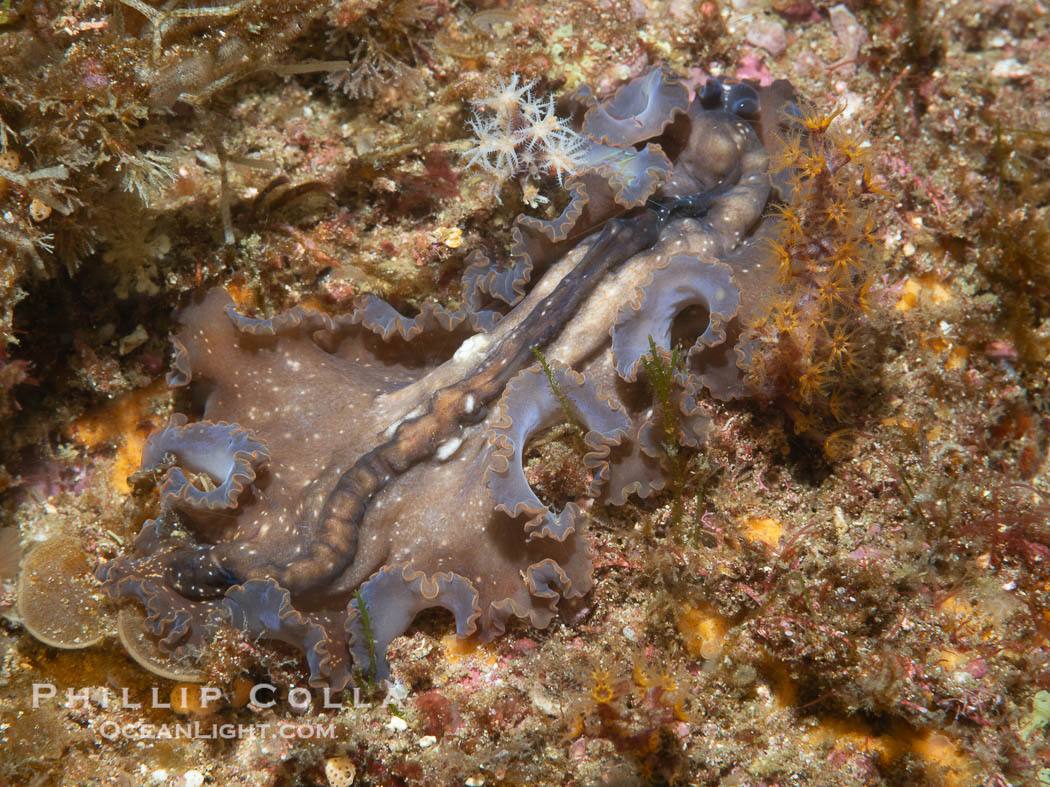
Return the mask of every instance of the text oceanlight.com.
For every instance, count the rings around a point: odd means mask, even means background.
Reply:
[[[107,721],[98,725],[97,731],[100,736],[109,740],[121,738],[132,740],[220,739],[269,738],[277,737],[285,739],[335,739],[335,724],[262,723],[256,724],[203,724],[199,722],[174,723],[170,724],[122,723]]]

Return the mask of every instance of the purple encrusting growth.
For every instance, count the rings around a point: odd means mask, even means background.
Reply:
[[[699,404],[705,388],[720,399],[739,395],[747,347],[738,346],[741,320],[774,280],[774,266],[759,241],[775,229],[765,211],[778,192],[769,175],[767,145],[792,96],[785,82],[761,89],[710,82],[696,99],[671,75],[656,67],[602,104],[583,89],[570,100],[588,162],[566,181],[571,200],[559,217],[549,221],[519,216],[514,229],[513,262],[504,269],[476,251],[464,273],[461,305],[455,309],[427,303],[414,319],[367,295],[352,314],[336,318],[299,307],[268,321],[239,315],[225,291],[213,290],[182,313],[171,383],[198,387],[205,405],[201,423],[177,420],[151,440],[144,470],[159,470],[165,453],[176,458],[163,484],[162,509],[179,513],[146,523],[132,551],[103,566],[99,573],[111,595],[137,598],[147,609],[146,626],[175,657],[198,650],[215,620],[226,620],[251,635],[295,644],[306,653],[311,685],[341,687],[350,679],[351,659],[369,671],[360,603],[366,604],[380,679],[389,674],[384,649],[422,609],[439,606],[452,611],[459,635],[497,636],[513,615],[546,627],[562,600],[585,595],[592,583],[586,519],[572,502],[555,514],[529,488],[520,466],[529,437],[557,421],[565,401],[584,430],[592,494],[616,505],[663,487],[667,474],[655,408],[632,409],[625,402],[643,401],[644,384],[635,381],[651,334],[661,353],[670,350],[672,320],[690,306],[707,310],[708,322],[698,330],[671,392],[682,442],[697,445],[706,425]],[[560,391],[561,402],[533,360],[532,347],[542,347]],[[220,487],[206,491],[179,468],[211,477]],[[175,519],[189,533],[173,533]],[[525,90],[512,81],[505,93]]]

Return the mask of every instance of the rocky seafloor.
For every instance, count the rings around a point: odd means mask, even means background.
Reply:
[[[1047,350],[1050,339],[1050,16],[1043,2],[584,2],[466,4],[421,0],[316,3],[249,0],[231,4],[0,0],[0,488],[0,785],[227,785],[1050,784],[1050,512],[1047,464]],[[518,622],[491,642],[456,639],[449,614],[427,611],[388,650],[393,682],[337,696],[335,709],[304,701],[308,670],[298,652],[224,631],[214,638],[193,676],[150,672],[127,654],[117,604],[104,596],[91,571],[123,550],[158,503],[153,487],[132,481],[147,436],[188,401],[165,385],[176,308],[194,292],[223,285],[247,308],[269,315],[302,304],[346,314],[359,294],[376,293],[409,310],[431,297],[448,302],[473,250],[509,248],[516,214],[551,218],[567,199],[556,179],[498,182],[466,162],[473,100],[518,75],[557,97],[589,84],[600,98],[658,63],[699,85],[708,75],[791,82],[809,111],[858,143],[871,193],[864,235],[868,271],[852,317],[857,382],[779,389],[771,396],[710,405],[711,429],[701,448],[676,447],[680,482],[645,500],[588,508],[594,590],[542,631]],[[583,462],[564,428],[530,448],[525,475],[542,500],[560,506],[582,495]],[[201,684],[220,696],[202,702]]]

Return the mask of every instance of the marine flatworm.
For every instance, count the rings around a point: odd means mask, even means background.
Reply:
[[[583,596],[592,585],[586,517],[575,504],[554,512],[540,501],[525,479],[521,460],[529,438],[561,419],[563,404],[534,360],[532,347],[543,347],[559,392],[583,428],[591,494],[616,505],[663,487],[666,478],[656,424],[663,422],[637,378],[651,338],[666,353],[676,318],[688,309],[698,327],[672,395],[684,441],[697,445],[706,425],[698,403],[706,393],[724,399],[740,395],[747,348],[739,341],[741,323],[775,274],[760,241],[776,229],[766,207],[787,187],[769,176],[769,152],[779,124],[790,122],[791,88],[783,81],[766,88],[709,81],[695,98],[678,78],[657,67],[627,84],[603,104],[584,88],[566,100],[576,129],[589,140],[582,170],[567,180],[569,204],[555,220],[516,219],[511,265],[495,265],[479,251],[468,262],[458,309],[428,303],[411,319],[372,295],[342,318],[299,307],[270,320],[242,316],[224,291],[214,289],[181,312],[171,384],[193,386],[203,404],[203,419],[192,424],[179,415],[147,442],[141,473],[161,477],[161,516],[146,523],[131,549],[98,569],[110,595],[140,600],[161,650],[178,659],[198,651],[216,622],[227,621],[252,636],[286,642],[306,652],[311,685],[341,688],[349,681],[353,663],[387,677],[386,647],[426,607],[450,609],[458,634],[494,638],[514,616],[545,627],[565,600]],[[365,642],[361,605],[365,604],[373,643]]]

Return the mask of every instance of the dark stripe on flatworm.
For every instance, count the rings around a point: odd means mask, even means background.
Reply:
[[[443,572],[427,577],[422,571],[412,571],[406,566],[390,566],[380,570],[359,587],[360,598],[365,604],[372,635],[372,644],[375,656],[375,677],[377,681],[389,678],[389,667],[385,654],[390,642],[405,631],[419,612],[430,607],[443,607],[454,614],[457,635],[462,638],[475,632],[481,611],[476,590],[469,580],[457,574]],[[351,637],[351,651],[357,665],[366,675],[369,671],[370,663],[369,644],[365,636],[359,603],[356,597],[347,607],[348,627]]]
[[[592,178],[590,183],[579,177],[572,177],[565,183],[571,199],[555,219],[546,220],[519,214],[512,228],[511,256],[515,262],[505,268],[493,264],[482,250],[471,252],[463,279],[463,296],[471,311],[479,314],[483,304],[481,295],[486,294],[511,306],[517,305],[523,297],[537,261],[544,264],[560,254],[560,247],[577,225],[591,201],[590,190],[597,186]]]
[[[495,500],[496,509],[512,517],[529,515],[524,527],[528,538],[544,537],[562,541],[575,531],[575,519],[580,510],[572,502],[555,515],[535,495],[525,478],[522,466],[524,451],[530,436],[563,420],[565,415],[546,375],[538,366],[522,372],[508,384],[498,406],[498,415],[489,438],[493,455],[484,477]],[[554,363],[551,368],[556,385],[571,407],[574,417],[588,429],[584,439],[589,450],[582,461],[594,472],[589,494],[596,495],[608,475],[608,458],[611,447],[622,442],[630,423],[622,407],[597,394],[593,386],[570,368]]]
[[[281,582],[294,591],[334,580],[354,560],[358,526],[372,498],[396,476],[434,454],[440,444],[455,434],[462,423],[476,421],[480,411],[501,393],[512,376],[533,357],[531,348],[547,346],[607,271],[655,242],[658,222],[649,210],[628,219],[615,219],[605,224],[587,253],[547,296],[534,307],[535,312],[506,334],[461,380],[437,391],[430,397],[422,414],[401,421],[388,441],[367,452],[340,476],[319,512],[317,529],[305,553],[280,570]],[[328,544],[341,544],[337,551]]]

